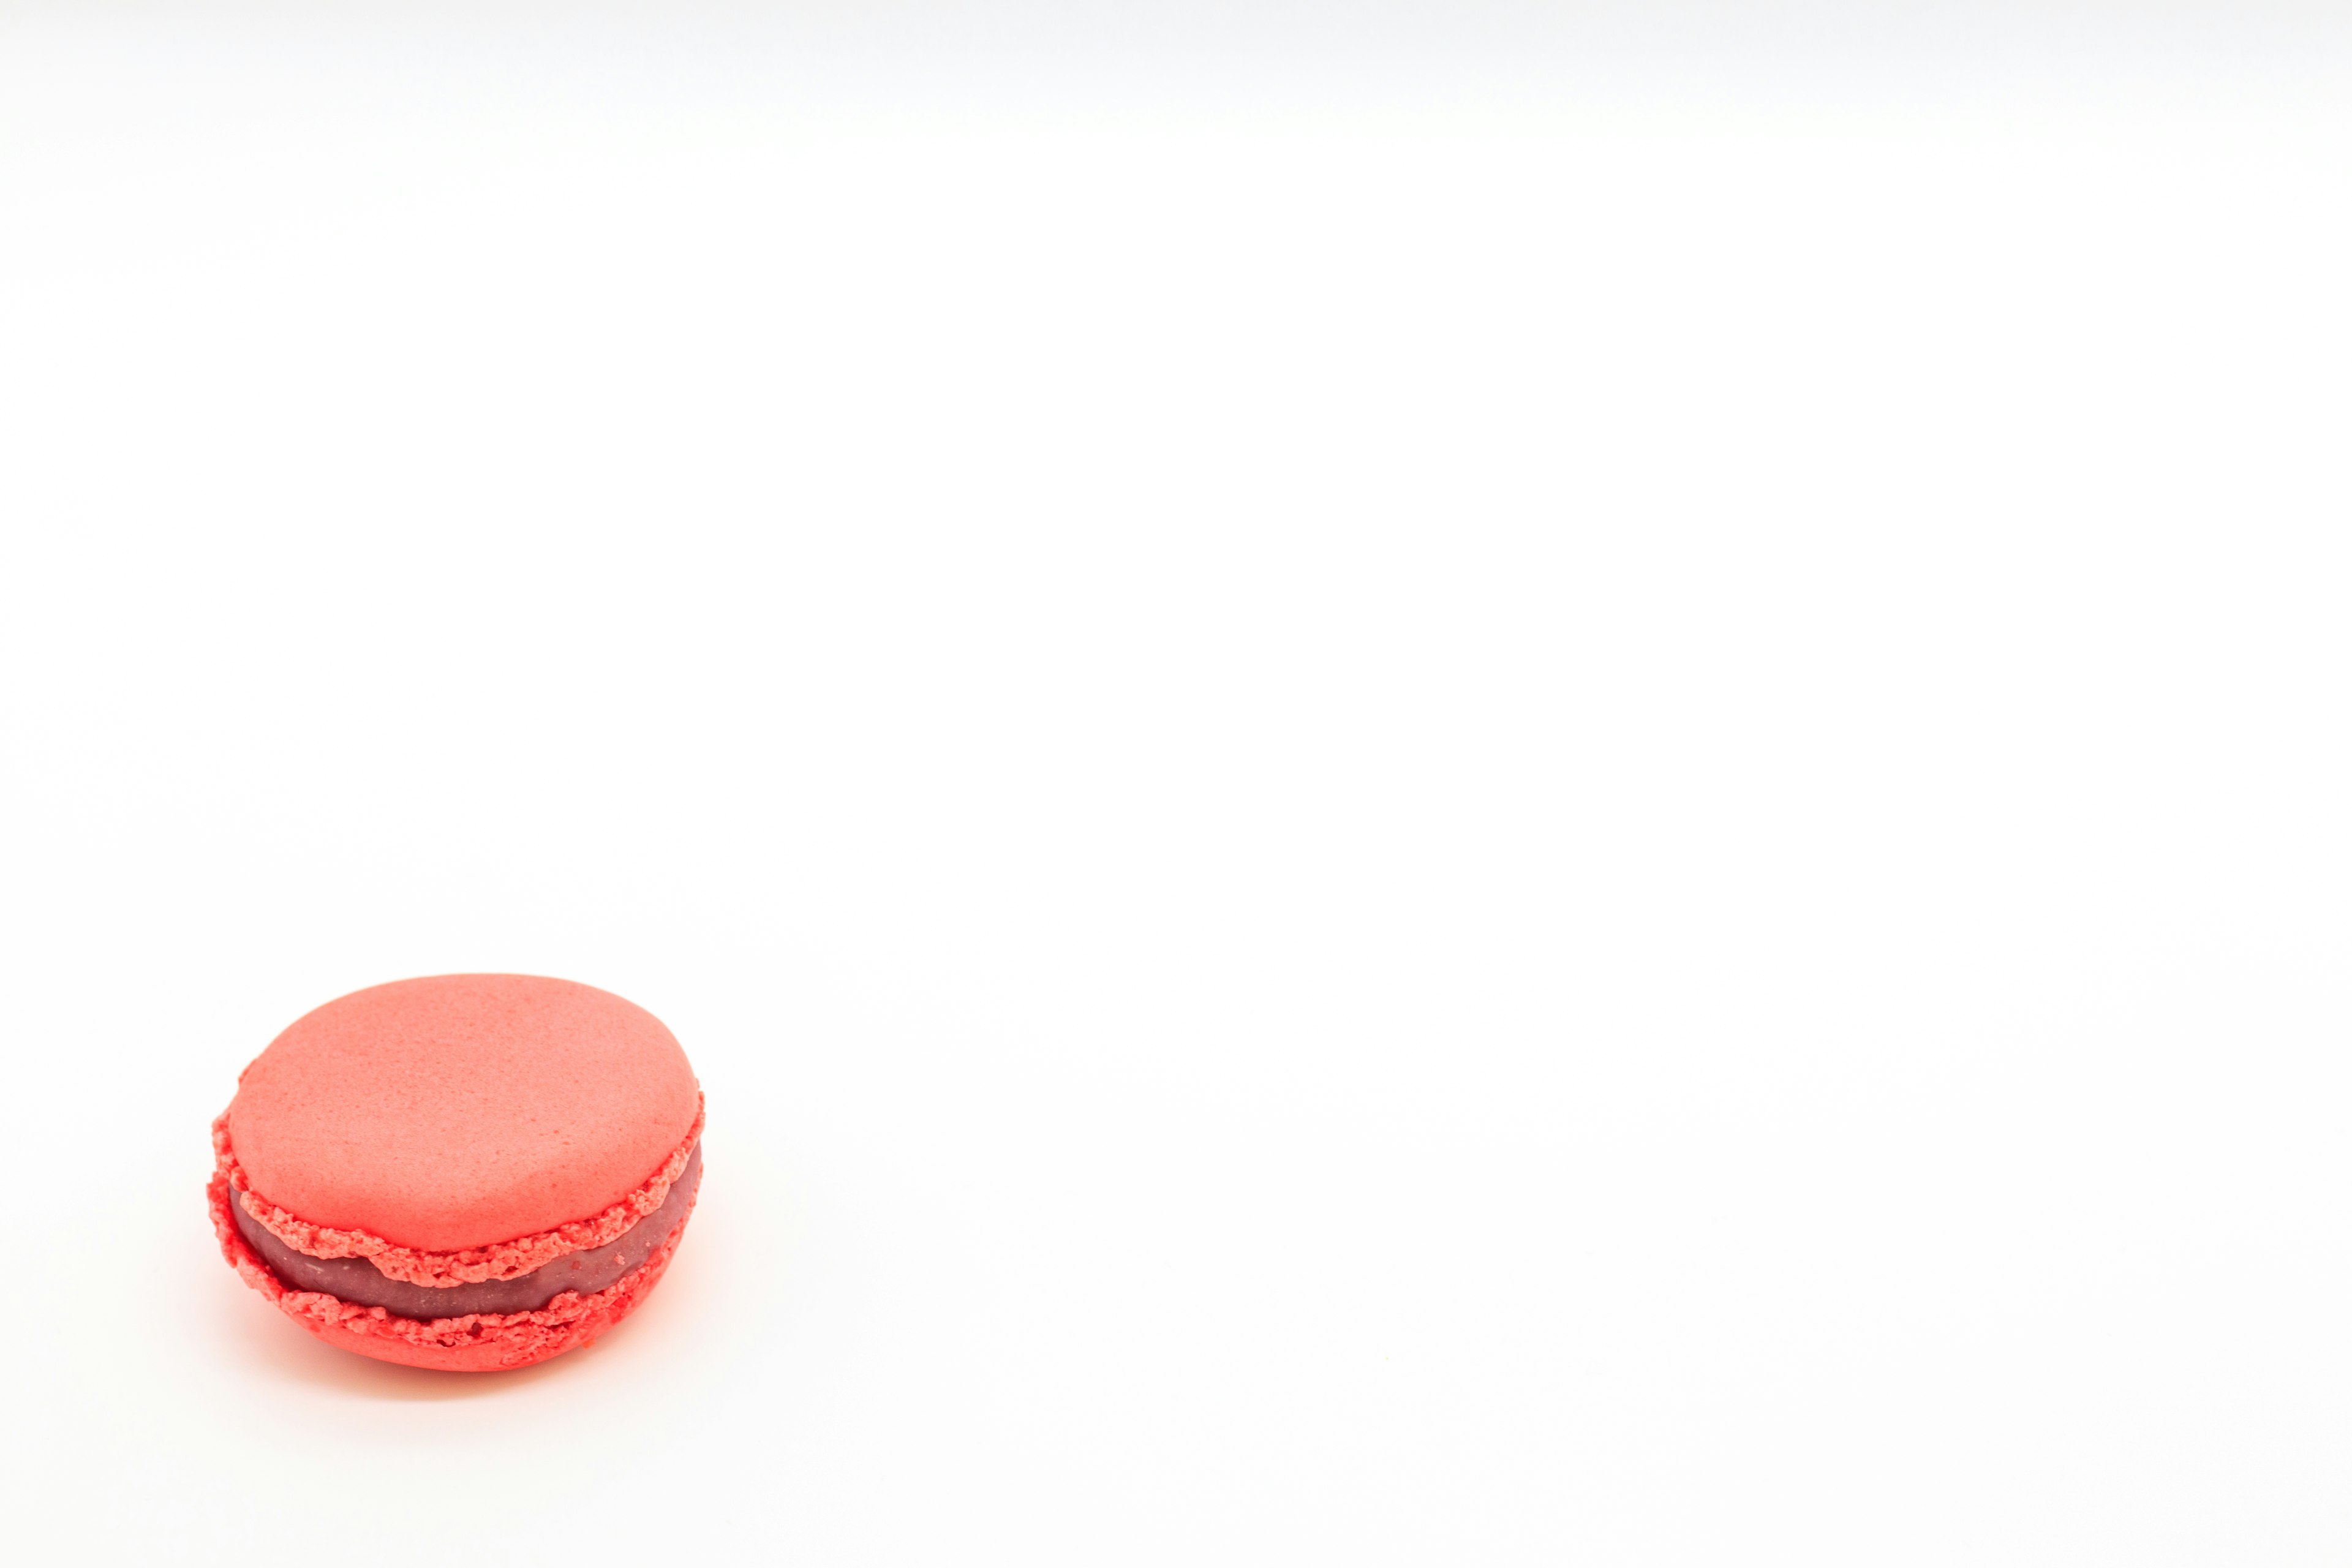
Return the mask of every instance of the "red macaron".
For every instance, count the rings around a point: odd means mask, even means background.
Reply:
[[[679,1243],[699,1187],[702,1095],[681,1047],[658,1019],[618,996],[566,980],[477,973],[402,981],[348,994],[298,1019],[242,1072],[235,1100],[214,1125],[215,1172],[208,1194],[226,1259],[283,1313],[329,1344],[389,1362],[454,1371],[492,1371],[530,1364],[587,1343],[626,1316],[655,1288]]]

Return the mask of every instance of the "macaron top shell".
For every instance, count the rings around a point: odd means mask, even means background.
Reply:
[[[245,1070],[226,1121],[237,1162],[254,1194],[317,1226],[370,1233],[399,1247],[444,1252],[484,1247],[578,1222],[626,1197],[677,1151],[699,1116],[699,1089],[681,1047],[657,1018],[618,996],[576,983],[532,976],[485,974],[415,978],[360,991],[321,1006],[291,1025]]]

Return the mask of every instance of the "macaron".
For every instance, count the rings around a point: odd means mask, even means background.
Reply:
[[[286,1317],[328,1344],[377,1359],[423,1368],[480,1373],[530,1365],[587,1344],[628,1316],[656,1286],[681,1242],[701,1179],[702,1094],[682,1047],[653,1015],[614,994],[570,981],[509,974],[457,974],[401,981],[350,994],[299,1018],[244,1069],[229,1108],[213,1123],[215,1168],[207,1193],[225,1259]]]

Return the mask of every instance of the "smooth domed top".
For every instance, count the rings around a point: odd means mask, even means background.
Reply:
[[[656,1017],[620,997],[572,981],[488,973],[415,979],[373,987],[328,1003],[294,1023],[246,1070],[228,1112],[228,1134],[253,1192],[310,1224],[371,1232],[398,1246],[444,1251],[492,1245],[587,1218],[624,1198],[656,1172],[691,1130],[699,1109],[698,1087],[680,1045]]]

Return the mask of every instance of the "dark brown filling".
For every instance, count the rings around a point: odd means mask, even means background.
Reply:
[[[389,1279],[365,1258],[321,1259],[292,1249],[248,1214],[233,1189],[228,1210],[244,1238],[290,1289],[326,1292],[344,1301],[424,1321],[477,1313],[501,1314],[535,1310],[566,1290],[588,1294],[608,1288],[645,1262],[684,1221],[699,1182],[700,1159],[698,1143],[661,1205],[606,1246],[566,1254],[530,1272],[509,1279],[443,1287],[424,1286]]]

